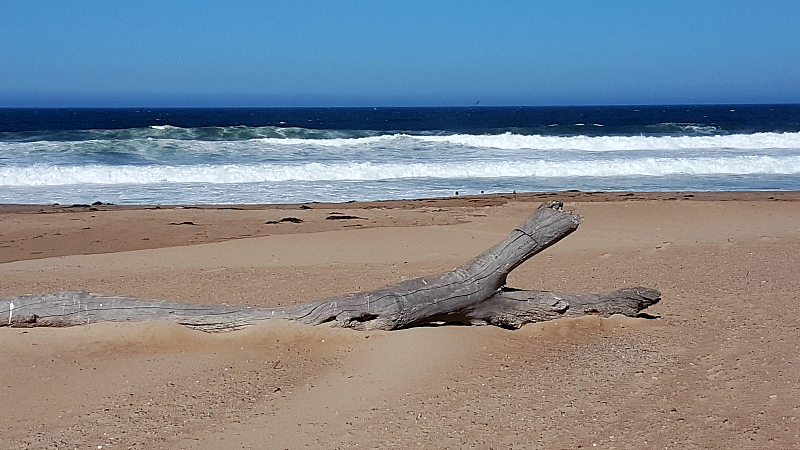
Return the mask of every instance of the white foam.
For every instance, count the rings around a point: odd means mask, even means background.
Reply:
[[[0,142],[0,155],[16,165],[32,164],[38,162],[56,165],[79,164],[107,157],[123,160],[123,155],[139,162],[156,161],[165,165],[183,163],[188,160],[199,163],[207,162],[211,155],[223,158],[231,163],[287,161],[297,164],[328,160],[394,160],[429,159],[436,160],[452,158],[469,159],[487,157],[497,159],[517,159],[533,152],[544,152],[558,156],[558,152],[659,152],[659,157],[683,151],[698,153],[703,152],[735,151],[769,153],[765,150],[800,150],[800,132],[694,136],[574,136],[570,137],[514,134],[485,135],[416,136],[401,134],[354,138],[311,139],[303,138],[264,138],[230,141],[211,141],[149,138],[145,139],[68,141]]]
[[[641,158],[630,159],[549,161],[545,160],[513,161],[480,161],[417,163],[319,163],[315,162],[297,165],[265,164],[246,165],[240,164],[169,166],[117,166],[95,165],[76,166],[34,165],[23,167],[0,167],[0,186],[43,186],[89,184],[246,183],[295,181],[368,181],[413,178],[461,179],[468,178],[549,177],[601,177],[642,175],[661,176],[677,174],[705,175],[712,174],[744,175],[749,174],[800,174],[800,155],[781,156],[747,155],[729,157]]]
[[[336,147],[353,146],[362,146],[389,142],[401,139],[416,138],[414,136],[398,134],[388,135],[353,138],[340,138],[318,139],[294,138],[259,138],[250,140],[250,142],[257,142],[268,145],[310,146]]]
[[[800,149],[800,132],[795,133],[766,133],[694,136],[562,136],[527,135],[508,133],[496,135],[479,135],[461,134],[441,136],[424,136],[400,134],[353,138],[314,139],[294,138],[264,138],[252,140],[267,145],[311,146],[332,147],[353,147],[378,145],[391,146],[404,141],[450,144],[478,148],[487,148],[511,150],[518,149],[545,150],[577,150],[599,152],[609,151],[642,150],[718,149]]]
[[[415,139],[436,142],[446,142],[466,146],[505,149],[572,150],[594,151],[649,150],[712,149],[800,149],[800,133],[765,133],[699,136],[565,136],[521,135],[509,133],[498,135],[484,135],[420,136],[407,136]]]

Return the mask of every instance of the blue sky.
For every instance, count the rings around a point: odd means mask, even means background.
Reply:
[[[530,105],[800,102],[800,1],[481,1],[281,1],[69,1],[1,0],[0,5],[0,106],[379,106],[474,105]]]

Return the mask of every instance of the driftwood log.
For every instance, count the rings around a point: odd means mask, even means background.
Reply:
[[[636,316],[644,309],[660,301],[660,293],[653,289],[637,287],[618,290],[610,293],[581,295],[512,289],[505,286],[508,274],[527,259],[576,230],[582,219],[575,211],[563,211],[561,202],[549,202],[542,205],[504,240],[461,266],[440,274],[411,279],[375,290],[282,307],[270,308],[224,305],[200,305],[114,296],[105,296],[78,291],[0,298],[0,326],[69,326],[111,321],[170,320],[186,326],[207,331],[224,331],[238,329],[260,320],[273,319],[287,319],[309,324],[330,323],[335,326],[366,330],[377,329],[392,330],[439,322],[480,325],[491,324],[508,328],[518,328],[527,323],[592,314],[608,317],[613,314]]]

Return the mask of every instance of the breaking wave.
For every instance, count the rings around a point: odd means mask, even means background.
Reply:
[[[170,166],[156,165],[127,166],[91,165],[77,166],[35,165],[23,167],[0,167],[0,186],[31,186],[93,184],[221,183],[255,183],[293,181],[366,181],[417,178],[461,179],[470,178],[557,177],[665,176],[679,174],[705,175],[722,174],[736,175],[757,174],[800,174],[800,155],[786,156],[759,156],[747,155],[721,158],[694,157],[673,159],[654,157],[633,159],[579,160],[555,162],[542,160],[524,161],[484,161],[417,163],[376,163],[368,162],[322,163],[314,162],[296,165],[262,164],[253,165],[235,164]]]
[[[549,136],[535,135],[531,136],[506,133],[501,135],[462,135],[415,137],[416,139],[450,143],[473,147],[509,149],[609,151],[634,150],[669,150],[694,149],[800,149],[800,133],[794,133],[765,133],[699,136]]]

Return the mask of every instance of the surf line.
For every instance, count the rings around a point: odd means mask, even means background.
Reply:
[[[10,327],[12,320],[13,311],[14,307],[14,303],[13,302],[9,302],[9,317],[8,324]]]

